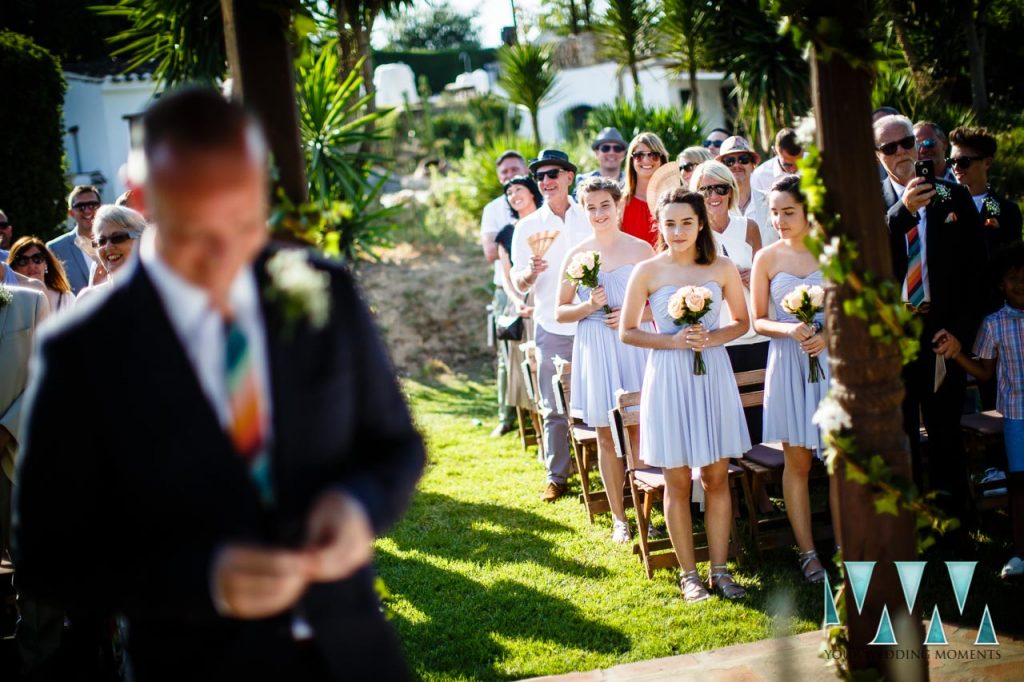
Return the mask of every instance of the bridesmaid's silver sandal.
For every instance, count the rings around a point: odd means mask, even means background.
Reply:
[[[806,581],[814,586],[824,582],[826,574],[826,569],[822,566],[816,551],[814,549],[799,554],[799,562],[800,568]],[[819,568],[808,571],[808,566],[815,561],[819,561]]]
[[[733,577],[727,570],[727,565],[712,565],[710,576],[710,587],[722,597],[731,601],[739,600],[746,596],[746,589],[734,581]]]
[[[681,576],[680,587],[684,600],[689,603],[695,603],[703,601],[709,598],[710,594],[704,585],[700,578],[697,569],[689,571],[683,571]]]

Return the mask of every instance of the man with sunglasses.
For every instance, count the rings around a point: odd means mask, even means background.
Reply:
[[[936,123],[929,121],[920,121],[914,124],[914,131],[919,160],[931,160],[934,165],[936,177],[942,178],[951,182],[955,182],[955,178],[947,162],[948,140],[943,130]]]
[[[542,398],[545,463],[547,471],[547,484],[540,499],[551,503],[566,494],[570,463],[567,416],[557,411],[552,380],[555,374],[554,357],[571,358],[576,327],[576,323],[560,323],[555,320],[555,310],[561,279],[560,269],[566,253],[593,232],[584,211],[569,195],[577,169],[564,152],[556,149],[545,149],[529,165],[544,198],[544,205],[519,222],[513,235],[512,258],[515,268],[511,274],[513,285],[522,295],[532,290],[534,297],[535,342],[540,356],[538,374]],[[529,237],[535,233],[555,231],[557,236],[543,255],[535,255],[529,245]]]
[[[91,257],[80,245],[92,243],[92,226],[96,211],[100,208],[101,204],[98,188],[86,185],[73,187],[68,197],[68,215],[75,221],[75,228],[64,235],[48,242],[47,246],[62,262],[73,291],[76,295],[90,283],[90,276],[94,263]]]
[[[784,175],[798,174],[797,164],[804,154],[803,149],[797,139],[796,132],[793,128],[781,128],[776,135],[774,146],[775,156],[760,164],[751,175],[751,188],[766,198],[774,182]]]
[[[905,430],[910,440],[915,481],[922,490],[946,492],[939,501],[951,515],[963,518],[968,512],[967,476],[960,430],[960,420],[967,379],[959,364],[945,361],[953,357],[956,340],[968,347],[972,343],[984,312],[984,256],[979,215],[966,189],[946,180],[916,177],[917,150],[912,122],[901,114],[880,118],[873,126],[876,157],[888,174],[882,185],[894,278],[900,286],[904,305],[923,322],[918,357],[902,369],[906,392],[903,404]],[[927,471],[923,470],[920,452],[919,415],[923,415],[928,434],[929,452]]]
[[[743,216],[757,224],[761,237],[762,247],[779,240],[778,235],[771,226],[768,215],[767,196],[754,190],[751,183],[753,172],[760,162],[760,157],[745,138],[738,136],[733,136],[726,139],[722,144],[716,159],[726,165],[732,173],[737,183],[737,205]]]
[[[6,257],[6,252],[10,247],[13,241],[13,228],[4,211],[0,210],[0,253],[3,253]]]
[[[606,177],[622,184],[624,180],[623,165],[627,148],[627,144],[619,131],[613,127],[606,127],[600,131],[591,146],[598,160],[599,168],[589,173],[580,176],[580,180],[592,177]]]
[[[721,147],[724,141],[733,135],[727,128],[716,127],[709,132],[703,144],[714,157],[720,154]]]
[[[951,152],[949,164],[957,182],[968,189],[981,218],[987,253],[990,259],[1000,247],[1022,238],[1022,214],[1018,205],[997,193],[989,183],[989,174],[997,149],[996,139],[984,128],[959,127],[950,133]],[[1001,307],[1002,299],[1001,294],[995,302],[997,308]]]

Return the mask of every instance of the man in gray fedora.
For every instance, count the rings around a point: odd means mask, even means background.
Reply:
[[[580,176],[580,180],[590,177],[605,177],[615,180],[621,184],[624,178],[622,167],[627,147],[627,143],[617,129],[613,127],[606,127],[600,131],[591,146],[598,160],[599,168],[587,174]]]

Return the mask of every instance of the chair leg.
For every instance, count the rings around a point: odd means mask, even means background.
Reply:
[[[759,523],[758,516],[754,494],[755,482],[755,475],[751,473],[749,469],[745,469],[742,481],[742,485],[748,513],[748,523],[754,550],[756,556],[760,558],[759,529],[758,525]]]

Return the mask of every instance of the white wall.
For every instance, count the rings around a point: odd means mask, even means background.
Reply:
[[[130,145],[129,124],[123,116],[142,112],[151,100],[156,86],[151,80],[116,81],[110,78],[98,79],[65,72],[68,86],[64,102],[64,120],[65,130],[78,125],[78,148],[82,158],[77,158],[73,137],[67,132],[63,138],[70,174],[99,171],[108,181],[101,191],[101,201],[111,202],[127,189],[119,176],[119,169],[126,162]]]
[[[613,103],[620,95],[630,100],[634,94],[634,84],[628,70],[620,74],[618,65],[610,61],[590,66],[572,69],[564,69],[559,72],[551,97],[538,113],[538,124],[543,142],[563,142],[560,125],[565,112],[582,105],[593,107]],[[639,70],[640,86],[644,103],[649,106],[681,106],[680,90],[689,90],[688,79],[671,74],[661,65],[643,65]],[[723,73],[698,72],[699,104],[702,116],[709,127],[723,126],[726,121],[720,93],[723,86]],[[528,115],[524,117],[521,134],[533,135]]]

